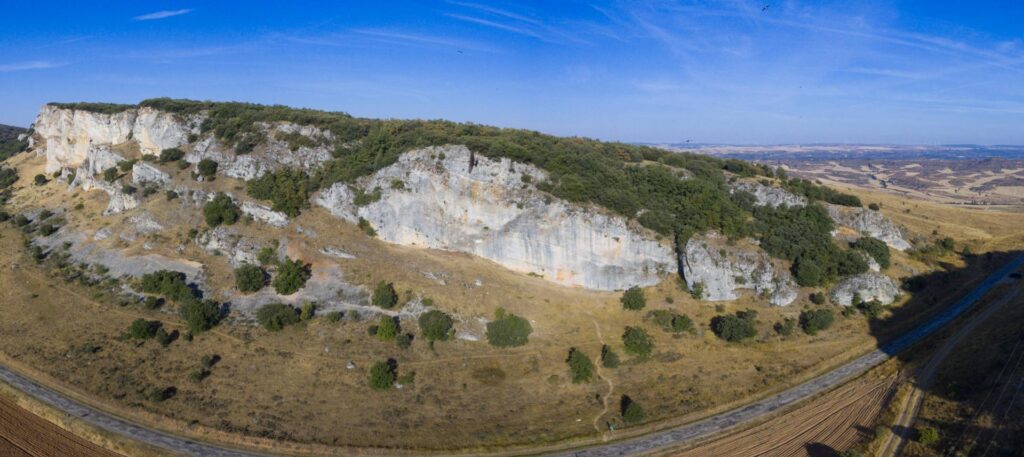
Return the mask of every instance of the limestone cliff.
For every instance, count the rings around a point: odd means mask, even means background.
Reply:
[[[96,149],[134,142],[142,154],[157,154],[164,149],[181,146],[187,142],[189,133],[197,129],[200,118],[182,119],[174,115],[143,107],[112,114],[62,108],[52,105],[46,105],[42,109],[34,125],[35,133],[44,140],[43,151],[47,159],[46,172],[50,173],[63,169],[73,169],[79,167]]]
[[[856,208],[836,205],[826,204],[826,208],[837,225],[849,228],[859,233],[876,238],[884,242],[892,248],[903,251],[911,247],[902,228],[898,226],[880,212],[864,208]]]
[[[462,145],[421,149],[406,153],[396,163],[360,180],[357,185],[372,196],[379,191],[379,198],[362,206],[355,206],[353,192],[339,183],[319,194],[315,202],[349,222],[364,218],[373,226],[381,239],[393,243],[472,253],[490,259],[515,271],[537,274],[561,284],[608,290],[657,284],[661,274],[675,272],[676,264],[671,247],[657,240],[647,231],[631,226],[624,218],[593,208],[584,208],[555,199],[537,190],[531,183],[545,180],[547,174],[533,166],[474,155]]]
[[[682,260],[684,278],[691,290],[702,289],[701,299],[712,301],[727,301],[739,298],[738,290],[749,289],[768,298],[771,304],[779,306],[787,305],[796,299],[797,289],[787,269],[777,267],[767,254],[749,242],[727,243],[724,237],[715,233],[692,237],[687,243]]]

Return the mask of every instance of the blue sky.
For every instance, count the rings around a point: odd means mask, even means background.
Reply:
[[[1024,1],[842,1],[606,2],[602,1],[492,2],[462,0],[402,2],[67,2],[6,4],[0,35],[0,123],[28,125],[42,104],[49,101],[134,102],[156,96],[274,103],[341,111],[364,117],[437,118],[534,129],[555,134],[639,142],[780,143],[836,142],[1024,144]]]

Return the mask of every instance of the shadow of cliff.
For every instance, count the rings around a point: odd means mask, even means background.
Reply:
[[[940,433],[936,443],[915,442],[908,445],[929,447],[943,455],[1009,455],[1024,456],[1024,293],[1001,307],[960,342],[939,367],[931,382],[923,387],[935,402],[935,417],[943,417],[932,421],[916,420],[913,430],[892,430],[905,433],[910,440],[921,440],[917,432],[920,427],[933,427]],[[914,365],[920,367],[962,323],[984,309],[1011,287],[1022,287],[1021,271],[1024,251],[1009,251],[966,256],[962,267],[940,262],[935,271],[908,278],[902,284],[903,291],[912,295],[905,304],[891,309],[880,318],[869,318],[870,333],[878,340],[879,349],[903,362],[921,362]],[[919,382],[915,373],[908,373],[910,382]]]

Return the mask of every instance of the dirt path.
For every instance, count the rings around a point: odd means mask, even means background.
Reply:
[[[602,412],[595,417],[593,421],[593,425],[596,431],[602,435],[602,440],[607,442],[610,438],[610,432],[607,427],[603,427],[599,425],[600,421],[609,412],[609,402],[614,390],[614,384],[612,380],[604,376],[602,370],[602,362],[599,354],[595,367],[597,375],[601,380],[605,381],[608,386],[608,393],[602,398],[603,408]],[[592,320],[598,337],[603,347],[606,343],[601,332],[598,322],[592,318]]]
[[[997,300],[947,339],[942,344],[930,357],[925,365],[919,369],[915,376],[910,392],[901,404],[897,419],[892,425],[893,433],[889,434],[886,440],[877,455],[881,457],[898,456],[905,442],[910,438],[912,426],[924,400],[926,391],[930,386],[938,370],[946,359],[966,336],[970,335],[979,326],[994,315],[1001,307],[1015,298],[1018,294],[1019,289],[1013,288],[1011,292]]]
[[[65,456],[88,457],[115,457],[119,455],[100,447],[22,408],[7,398],[0,396],[0,455],[15,457],[61,457]]]

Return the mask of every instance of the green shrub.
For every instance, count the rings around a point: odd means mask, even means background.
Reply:
[[[376,231],[368,221],[361,217],[360,217],[358,221],[358,227],[366,234],[371,237],[376,237]]]
[[[732,315],[719,315],[712,318],[711,323],[711,329],[718,337],[730,342],[736,342],[756,336],[757,332],[756,327],[756,322],[757,312],[753,310],[748,310],[744,311],[738,311]]]
[[[773,328],[778,334],[785,337],[787,336],[791,336],[794,330],[796,325],[796,320],[789,318],[787,318],[782,321],[775,324]]]
[[[218,193],[213,200],[205,204],[203,210],[205,220],[210,227],[216,227],[222,224],[231,225],[238,221],[241,213],[238,207],[228,195],[222,193]]]
[[[180,305],[179,313],[187,325],[191,333],[196,334],[208,330],[214,326],[219,322],[221,316],[221,312],[219,304],[212,300],[202,300],[192,299]]]
[[[278,331],[289,325],[297,324],[300,320],[298,313],[293,307],[283,304],[278,303],[266,305],[257,310],[256,316],[258,323],[268,331]]]
[[[671,310],[654,310],[648,313],[647,318],[652,320],[664,330],[675,333],[690,332],[694,331],[693,321],[687,315],[681,314]]]
[[[926,427],[921,427],[917,429],[917,441],[924,445],[928,446],[932,445],[936,443],[940,440],[940,436],[938,430],[932,427]]]
[[[301,308],[299,316],[301,321],[307,321],[313,319],[315,316],[317,307],[315,303],[309,302],[304,302]]]
[[[344,313],[340,311],[331,311],[324,316],[328,322],[335,323],[339,322],[344,318]]]
[[[429,341],[443,341],[448,339],[452,330],[453,324],[453,319],[447,314],[438,310],[431,310],[419,316],[418,322],[421,332],[424,338]]]
[[[809,297],[811,302],[815,304],[820,305],[824,304],[826,300],[825,294],[821,292],[815,292],[811,293]]]
[[[294,260],[287,257],[279,263],[277,269],[272,285],[277,293],[283,295],[290,295],[300,290],[311,276],[311,272],[310,267],[299,260]]]
[[[571,379],[574,384],[589,382],[593,378],[594,365],[590,358],[586,356],[583,352],[574,347],[569,350],[569,354],[566,361],[569,366]]]
[[[109,182],[113,182],[119,178],[118,168],[114,167],[110,167],[105,169],[103,173],[103,177],[105,181]]]
[[[396,306],[399,298],[397,293],[394,288],[393,284],[385,281],[381,281],[374,290],[372,298],[372,305],[385,309],[390,309]]]
[[[42,236],[49,236],[56,232],[60,228],[51,224],[47,223],[40,226],[39,231]]]
[[[645,418],[645,414],[642,408],[629,397],[630,396],[623,395],[620,400],[620,413],[624,422],[627,424],[635,424],[643,422]]]
[[[47,184],[49,181],[44,174],[38,174],[34,176],[34,181],[33,179],[35,185],[40,186]]]
[[[869,209],[875,211],[880,211],[880,205],[876,203],[870,203],[868,206]]]
[[[832,240],[831,233],[834,227],[833,221],[826,210],[819,205],[814,204],[803,207],[756,207],[754,211],[755,221],[753,225],[761,246],[765,251],[774,257],[793,261],[792,271],[798,285],[808,287],[822,285],[843,276],[866,272],[869,267],[860,254],[840,249]]]
[[[165,197],[167,201],[170,201],[178,198],[179,197],[178,193],[172,190],[169,190],[165,192]]]
[[[376,337],[382,341],[392,341],[397,337],[400,331],[399,323],[397,318],[387,315],[381,315],[377,328]]]
[[[409,333],[400,333],[396,338],[396,343],[399,348],[403,349],[407,349],[412,346],[413,339],[413,335]]]
[[[703,282],[695,282],[692,288],[689,288],[689,292],[690,296],[694,299],[699,300],[703,298],[704,290],[704,286]]]
[[[128,334],[131,338],[138,339],[148,339],[153,338],[156,334],[158,329],[161,329],[163,323],[155,320],[151,321],[139,318],[133,321],[129,327]]]
[[[804,332],[810,335],[816,335],[818,331],[824,330],[830,327],[834,321],[834,315],[831,309],[817,309],[813,310],[808,310],[801,312],[799,319],[799,323]]]
[[[129,159],[127,160],[122,160],[117,163],[117,167],[123,172],[128,172],[132,170],[133,166],[137,161],[133,159]]]
[[[396,379],[396,374],[397,364],[392,360],[382,361],[377,362],[371,367],[369,377],[369,385],[372,389],[381,391],[390,389],[393,385]]]
[[[886,307],[877,300],[872,300],[868,302],[862,301],[856,306],[857,310],[864,314],[866,316],[870,318],[877,318],[885,311]]]
[[[163,149],[159,155],[159,162],[164,163],[176,161],[180,160],[184,157],[185,153],[181,149],[176,148]]]
[[[155,272],[142,275],[140,286],[143,292],[151,294],[158,294],[179,303],[184,303],[195,299],[194,292],[186,283],[186,275],[181,272],[166,270],[160,270]]]
[[[262,289],[266,282],[266,273],[260,266],[244,263],[234,271],[236,288],[241,292],[246,293],[256,292]]]
[[[257,259],[260,264],[266,266],[272,265],[276,265],[278,260],[277,257],[277,248],[267,246],[261,248],[257,255]]]
[[[890,267],[890,251],[888,246],[883,241],[870,237],[864,236],[851,243],[851,248],[863,251],[872,257],[878,263],[880,267],[884,269]]]
[[[525,345],[528,341],[528,337],[532,332],[532,327],[526,319],[507,312],[500,307],[495,314],[495,319],[487,324],[486,335],[489,344],[496,347],[515,347]]]
[[[315,188],[310,179],[303,171],[285,169],[265,174],[259,178],[247,182],[247,193],[254,198],[271,201],[273,210],[282,212],[291,217],[297,217],[301,211],[309,206],[309,195]]]
[[[643,309],[646,305],[646,300],[643,292],[638,286],[633,286],[625,291],[620,300],[624,309],[631,310],[638,310]]]
[[[620,363],[619,356],[607,345],[602,345],[601,356],[601,362],[603,367],[613,369],[618,367]]]
[[[624,331],[622,338],[626,352],[633,355],[641,358],[645,358],[649,356],[653,349],[654,345],[653,341],[644,329],[627,326]]]
[[[218,169],[218,164],[216,161],[209,159],[203,159],[198,162],[197,167],[198,173],[205,178],[209,178],[215,175]]]

